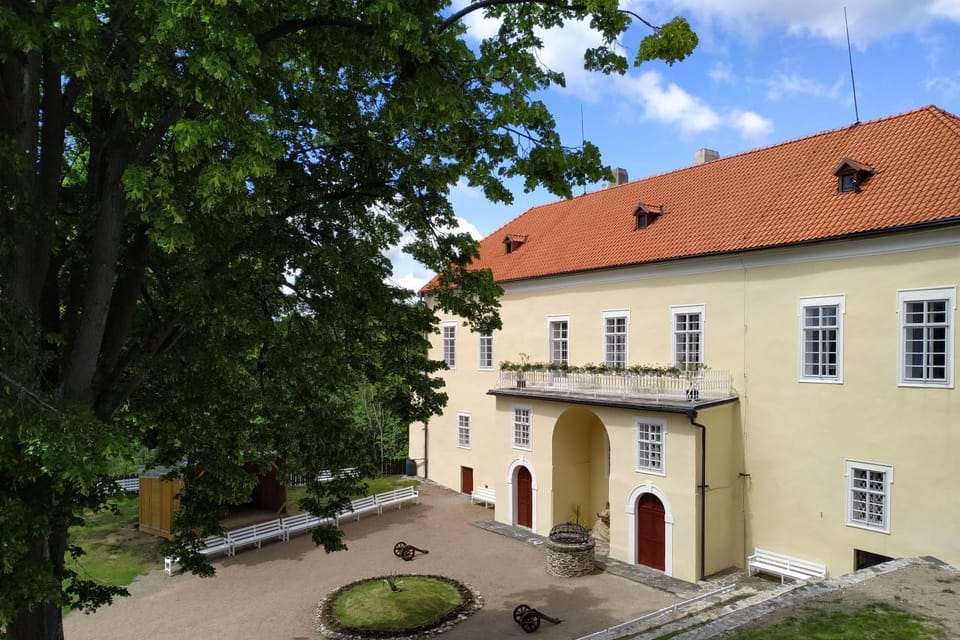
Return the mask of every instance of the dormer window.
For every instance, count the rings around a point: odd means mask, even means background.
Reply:
[[[513,234],[507,234],[503,241],[505,248],[505,254],[511,254],[527,242],[528,237],[527,235]]]
[[[873,167],[859,162],[849,158],[844,158],[834,169],[833,174],[838,180],[838,193],[855,193],[860,191],[861,185],[876,172]]]
[[[636,220],[635,230],[639,230],[644,229],[653,223],[655,219],[664,213],[664,208],[662,204],[656,207],[642,203],[637,208],[634,213]]]

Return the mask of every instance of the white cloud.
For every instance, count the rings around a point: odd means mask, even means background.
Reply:
[[[755,141],[764,140],[772,133],[774,128],[771,120],[763,117],[755,113],[747,111],[734,110],[729,113],[728,119],[732,126],[740,131],[743,138]]]
[[[668,6],[675,11],[691,17],[694,22],[715,21],[737,30],[745,37],[753,39],[761,32],[785,32],[796,35],[821,38],[840,44],[845,43],[845,31],[842,6],[846,6],[851,38],[854,44],[862,47],[874,41],[900,33],[919,31],[936,20],[960,21],[960,2],[953,0],[846,0],[843,4],[833,0],[811,0],[784,2],[771,2],[767,0],[672,0]]]
[[[425,271],[411,271],[399,276],[395,275],[390,279],[392,283],[400,287],[412,290],[415,292],[419,291],[424,285],[432,279],[432,275]]]
[[[614,83],[619,93],[643,107],[645,118],[678,127],[684,134],[697,133],[715,128],[720,125],[721,119],[715,111],[702,100],[684,90],[674,83],[664,84],[660,73],[648,71],[639,74],[616,78]]]
[[[465,178],[461,177],[455,185],[450,190],[452,196],[461,197],[472,200],[476,200],[484,198],[483,191],[479,188],[470,186]]]
[[[823,98],[837,98],[844,85],[844,79],[840,78],[834,84],[829,86],[810,78],[794,73],[787,74],[782,72],[777,74],[767,82],[768,90],[766,97],[769,100],[775,100],[796,95],[805,95]]]
[[[733,79],[732,68],[728,65],[722,62],[716,62],[708,73],[709,78],[715,83],[722,84],[732,82]]]
[[[923,83],[925,88],[938,92],[943,95],[949,97],[960,95],[960,74],[952,76],[932,76],[925,79]]]

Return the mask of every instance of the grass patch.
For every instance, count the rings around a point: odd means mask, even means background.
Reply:
[[[407,576],[398,580],[399,591],[393,592],[384,579],[376,579],[348,588],[337,596],[333,610],[335,618],[342,624],[355,628],[382,631],[399,631],[416,628],[439,620],[462,603],[460,592],[450,584],[429,577]]]
[[[137,576],[144,575],[161,563],[162,558],[159,551],[160,539],[140,532],[137,526],[139,519],[139,496],[133,495],[109,500],[118,508],[116,513],[108,511],[86,514],[84,525],[71,528],[69,534],[71,543],[79,545],[86,551],[78,560],[67,559],[68,565],[80,575],[99,583],[114,586],[128,585]]]
[[[857,640],[861,639],[880,640],[935,640],[947,637],[943,628],[936,622],[926,617],[911,613],[884,603],[873,603],[852,611],[832,611],[816,610],[802,617],[792,618],[780,623],[749,631],[744,631],[725,636],[726,640]]]

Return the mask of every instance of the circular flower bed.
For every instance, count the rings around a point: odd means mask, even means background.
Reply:
[[[327,595],[318,607],[318,629],[327,636],[341,640],[356,638],[392,638],[421,637],[443,632],[470,615],[482,606],[480,595],[460,582],[442,576],[406,574],[368,578],[346,585]]]

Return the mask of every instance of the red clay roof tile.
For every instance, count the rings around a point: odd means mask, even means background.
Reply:
[[[915,111],[847,127],[709,162],[529,209],[480,242],[480,255],[472,268],[489,268],[498,282],[802,243],[960,218],[960,119],[932,105]],[[875,171],[858,193],[839,193],[834,170],[844,158],[853,158]],[[644,229],[636,230],[635,212],[640,203],[663,203],[665,213]],[[507,235],[528,236],[523,249],[506,255],[501,244]]]

